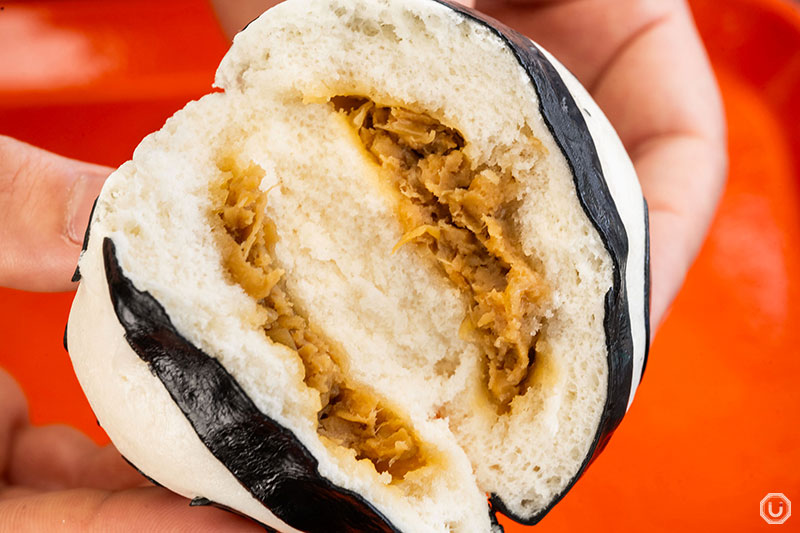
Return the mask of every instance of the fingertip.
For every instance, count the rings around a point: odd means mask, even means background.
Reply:
[[[178,531],[190,533],[204,532],[233,533],[263,533],[263,527],[256,522],[230,511],[211,506],[190,506],[190,500],[159,487],[137,488],[118,494],[108,500],[107,516],[103,516],[98,522],[98,531],[110,531],[110,527],[118,523],[128,523],[140,525],[142,531]],[[150,516],[143,516],[145,510]]]
[[[68,198],[65,213],[64,235],[73,245],[83,246],[86,230],[94,203],[100,192],[107,175],[95,172],[80,172],[69,188]]]
[[[0,284],[11,288],[36,291],[74,291],[75,285],[70,281],[77,262],[92,205],[111,169],[66,158],[6,137],[0,137],[0,239],[4,244],[4,252],[0,257]]]
[[[9,483],[44,490],[60,490],[80,487],[107,490],[118,490],[144,485],[145,481],[120,455],[113,446],[99,447],[85,435],[73,428],[62,425],[50,425],[46,426],[27,426],[16,432],[9,447],[9,465],[4,477]]]
[[[104,501],[97,515],[97,531],[110,531],[116,524],[131,524],[137,527],[123,530],[162,531],[171,531],[192,533],[203,532],[236,533],[263,532],[263,528],[250,519],[226,510],[211,506],[190,506],[190,500],[159,487],[147,487],[134,489],[114,494]]]

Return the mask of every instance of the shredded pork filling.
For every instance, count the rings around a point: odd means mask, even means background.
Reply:
[[[524,393],[534,360],[537,337],[541,323],[537,313],[547,290],[542,278],[510,238],[518,186],[510,172],[486,166],[474,169],[463,150],[465,142],[460,133],[443,125],[431,116],[401,107],[379,105],[365,97],[339,96],[331,99],[335,108],[347,114],[361,141],[400,193],[398,211],[405,234],[395,248],[413,241],[438,262],[455,285],[471,297],[470,310],[462,326],[462,334],[477,343],[486,355],[489,394],[501,412],[506,411],[514,397]]]
[[[288,347],[297,353],[305,368],[305,384],[319,392],[322,407],[318,414],[318,433],[336,444],[355,450],[357,459],[370,459],[378,472],[388,472],[394,481],[401,479],[409,472],[425,465],[425,459],[419,440],[408,424],[376,395],[365,388],[350,382],[345,375],[332,346],[310,326],[306,318],[299,313],[288,296],[283,278],[284,271],[274,265],[273,248],[278,238],[274,223],[264,214],[268,195],[259,188],[264,171],[254,163],[243,169],[233,157],[223,157],[217,164],[224,178],[211,188],[214,221],[220,221],[223,228],[221,242],[223,263],[234,281],[259,303],[264,316],[260,318],[265,333],[272,341]]]

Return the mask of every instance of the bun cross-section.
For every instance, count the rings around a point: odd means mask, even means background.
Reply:
[[[123,455],[147,477],[201,505],[217,504],[280,531],[498,532],[497,511],[525,524],[536,523],[560,500],[606,444],[631,403],[644,368],[648,344],[647,211],[632,164],[612,127],[589,95],[559,62],[526,37],[459,5],[429,0],[289,0],[268,11],[239,34],[217,70],[217,91],[187,105],[138,146],[132,158],[110,176],[95,205],[76,277],[80,279],[66,338],[77,375],[103,428]]]

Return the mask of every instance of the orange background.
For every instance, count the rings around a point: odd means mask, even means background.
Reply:
[[[708,240],[655,341],[644,381],[632,408],[608,448],[566,498],[535,529],[541,533],[563,531],[755,531],[769,528],[759,516],[759,502],[768,492],[782,492],[796,503],[795,515],[773,531],[800,531],[800,168],[800,11],[787,0],[694,0],[692,4],[724,93],[730,131],[731,172],[728,187]],[[207,92],[227,44],[205,2],[189,0],[162,2],[141,0],[7,2],[0,16],[0,132],[72,157],[115,166],[129,158],[138,141],[189,100]],[[107,442],[78,386],[61,342],[72,294],[32,294],[0,289],[0,365],[17,377],[29,397],[34,424],[67,423],[79,428],[99,442]],[[508,532],[528,531],[523,527],[507,524]]]

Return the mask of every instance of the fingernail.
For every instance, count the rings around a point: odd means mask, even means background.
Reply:
[[[78,245],[82,245],[94,201],[99,193],[106,176],[94,174],[81,174],[73,183],[69,192],[66,214],[66,235],[70,241]]]

